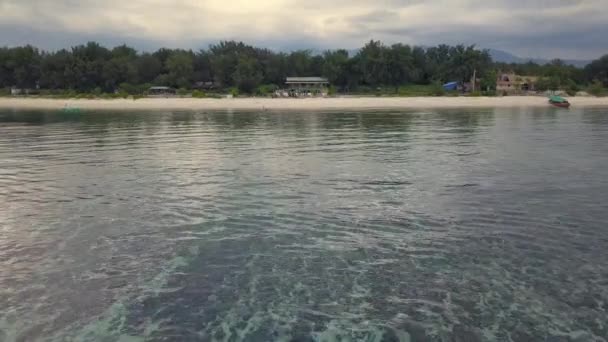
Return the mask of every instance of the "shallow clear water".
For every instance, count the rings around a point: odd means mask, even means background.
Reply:
[[[0,341],[581,341],[604,341],[608,336],[608,109],[565,110],[547,109],[350,112],[277,112],[73,113],[0,111]]]

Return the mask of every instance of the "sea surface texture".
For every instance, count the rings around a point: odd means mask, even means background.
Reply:
[[[83,112],[79,113],[0,111],[0,341],[377,341],[608,341],[608,109],[520,109],[350,112]]]

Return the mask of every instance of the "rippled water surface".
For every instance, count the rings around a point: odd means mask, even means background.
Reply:
[[[455,110],[416,112],[201,112],[73,113],[0,111],[0,341],[551,341],[604,341],[608,339],[608,109],[566,110],[548,109]]]

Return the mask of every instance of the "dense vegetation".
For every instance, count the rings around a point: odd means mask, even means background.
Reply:
[[[162,48],[152,53],[141,53],[125,45],[108,49],[94,42],[53,52],[43,51],[31,46],[0,48],[0,90],[15,86],[21,88],[39,88],[50,94],[63,92],[100,94],[118,91],[130,94],[141,94],[151,85],[164,85],[190,90],[199,82],[212,82],[216,89],[226,90],[231,88],[246,93],[265,93],[282,84],[286,76],[326,76],[336,90],[347,92],[376,91],[379,87],[399,93],[405,89],[437,89],[432,86],[447,81],[469,81],[475,70],[485,89],[494,87],[497,70],[514,70],[517,74],[542,76],[541,85],[548,89],[565,88],[579,88],[595,81],[598,88],[608,85],[608,55],[594,62],[585,69],[579,69],[557,60],[547,65],[528,64],[508,65],[493,62],[488,52],[471,46],[452,46],[442,45],[426,48],[397,44],[387,46],[378,41],[371,41],[352,56],[345,50],[331,50],[319,55],[305,49],[286,53],[250,46],[241,42],[225,41],[200,51]]]

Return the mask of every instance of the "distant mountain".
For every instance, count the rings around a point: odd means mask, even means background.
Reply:
[[[539,64],[546,64],[551,61],[546,59],[532,58],[524,58],[517,56],[505,51],[496,49],[489,49],[490,54],[493,60],[497,62],[510,63],[526,63],[530,61]],[[590,60],[578,60],[562,59],[566,64],[570,64],[581,68],[592,62]]]
[[[495,49],[488,49],[492,58],[495,62],[512,63],[522,64],[531,61],[538,64],[546,64],[550,62],[550,59],[530,58],[525,58],[517,56],[503,50]],[[590,60],[582,60],[562,59],[566,64],[570,64],[580,68],[584,67],[592,61]],[[325,50],[321,49],[309,49],[312,55],[322,55]],[[357,54],[360,49],[346,49],[351,57]],[[421,47],[427,48],[425,45]]]

